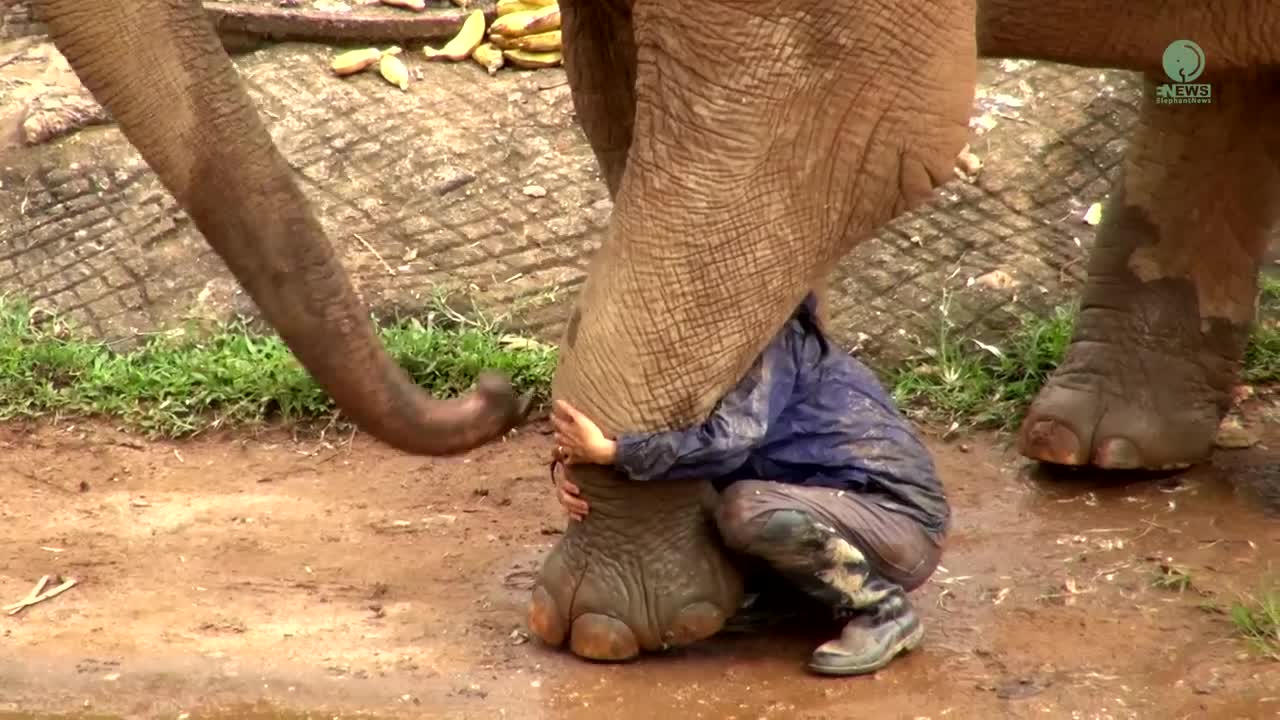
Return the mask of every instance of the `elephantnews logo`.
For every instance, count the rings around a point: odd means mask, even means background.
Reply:
[[[1162,63],[1165,73],[1174,82],[1159,84],[1156,89],[1156,104],[1206,104],[1211,102],[1211,85],[1207,83],[1193,83],[1203,72],[1205,65],[1205,56],[1203,50],[1195,42],[1188,40],[1176,40],[1167,47],[1163,54]]]

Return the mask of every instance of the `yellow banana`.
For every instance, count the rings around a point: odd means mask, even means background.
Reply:
[[[559,0],[523,0],[528,4],[537,6],[541,7],[545,7],[554,5],[558,6]]]
[[[472,54],[472,59],[486,69],[490,76],[495,74],[504,64],[504,59],[501,51],[490,43],[485,43],[478,46]]]
[[[379,61],[379,71],[383,78],[392,84],[397,86],[403,91],[408,90],[409,80],[409,72],[403,61],[394,53],[383,53]]]
[[[528,69],[554,67],[560,65],[562,61],[561,51],[543,52],[532,52],[524,50],[503,50],[502,53],[505,59],[515,66]]]
[[[480,45],[484,37],[485,19],[483,11],[475,10],[468,15],[457,35],[453,38],[442,48],[438,50],[428,47],[423,48],[424,55],[429,59],[435,59],[442,58],[454,61],[465,60]]]
[[[490,33],[510,37],[515,37],[546,32],[552,30],[560,29],[561,21],[559,5],[555,4],[535,10],[510,13],[497,18],[490,27]]]
[[[425,0],[381,0],[382,3],[389,6],[416,11],[421,11],[425,10],[426,6]]]
[[[524,50],[532,52],[544,52],[557,51],[562,49],[560,29],[552,31],[512,38],[494,34],[489,35],[490,42],[497,47],[503,49]]]
[[[378,62],[383,53],[376,48],[365,48],[341,53],[332,60],[331,67],[334,72],[341,76],[350,75],[361,71]]]
[[[529,11],[536,11],[540,6],[533,3],[522,0],[499,0],[496,4],[496,13],[499,17],[516,12]]]

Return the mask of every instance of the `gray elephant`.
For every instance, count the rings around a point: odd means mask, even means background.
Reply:
[[[1275,68],[1280,58],[1280,7],[1265,0],[1187,4],[1136,0],[1120,7],[1097,0],[880,0],[873,2],[562,0],[565,60],[576,109],[615,202],[611,223],[565,332],[553,392],[599,422],[606,432],[683,428],[704,419],[835,260],[897,214],[922,202],[947,178],[966,137],[979,53],[1146,71],[1157,82],[1166,45],[1193,37],[1209,60],[1198,81],[1214,87],[1211,104],[1159,105],[1152,87],[1098,235],[1072,345],[1064,362],[1030,409],[1020,434],[1020,451],[1030,459],[1108,469],[1181,467],[1206,459],[1250,330],[1259,264],[1280,198],[1280,126],[1257,120],[1280,110]],[[500,436],[523,418],[523,404],[501,377],[487,376],[474,396],[441,404],[414,388],[384,352],[316,220],[196,0],[41,0],[39,8],[58,47],[306,367],[352,420],[374,436],[408,452],[460,452]],[[569,529],[543,566],[529,620],[540,639],[598,660],[624,660],[649,650],[692,643],[716,633],[739,604],[743,584],[701,509],[706,483],[690,481],[637,488],[603,466],[580,466],[574,477],[596,510]]]

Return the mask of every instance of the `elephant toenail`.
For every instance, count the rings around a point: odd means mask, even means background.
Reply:
[[[528,612],[528,624],[534,635],[549,646],[556,647],[563,643],[566,632],[565,623],[557,604],[545,587],[539,586],[534,591]]]
[[[1111,469],[1128,470],[1142,468],[1141,454],[1136,444],[1126,438],[1118,437],[1105,439],[1097,447],[1095,453],[1094,464],[1103,469]]]
[[[1028,428],[1023,436],[1023,455],[1045,462],[1061,465],[1082,465],[1087,458],[1082,457],[1081,444],[1078,435],[1064,424],[1053,419],[1043,419],[1035,422]]]
[[[575,654],[586,659],[608,662],[630,661],[639,655],[640,649],[634,633],[622,622],[616,618],[596,613],[587,613],[580,616],[574,621],[570,630],[570,647]]]

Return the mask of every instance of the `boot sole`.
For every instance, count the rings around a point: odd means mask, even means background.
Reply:
[[[899,655],[915,649],[923,639],[924,627],[922,623],[916,625],[915,629],[905,637],[899,640],[882,659],[874,663],[859,666],[831,665],[810,662],[807,667],[814,673],[827,676],[853,676],[873,673],[885,667]]]

